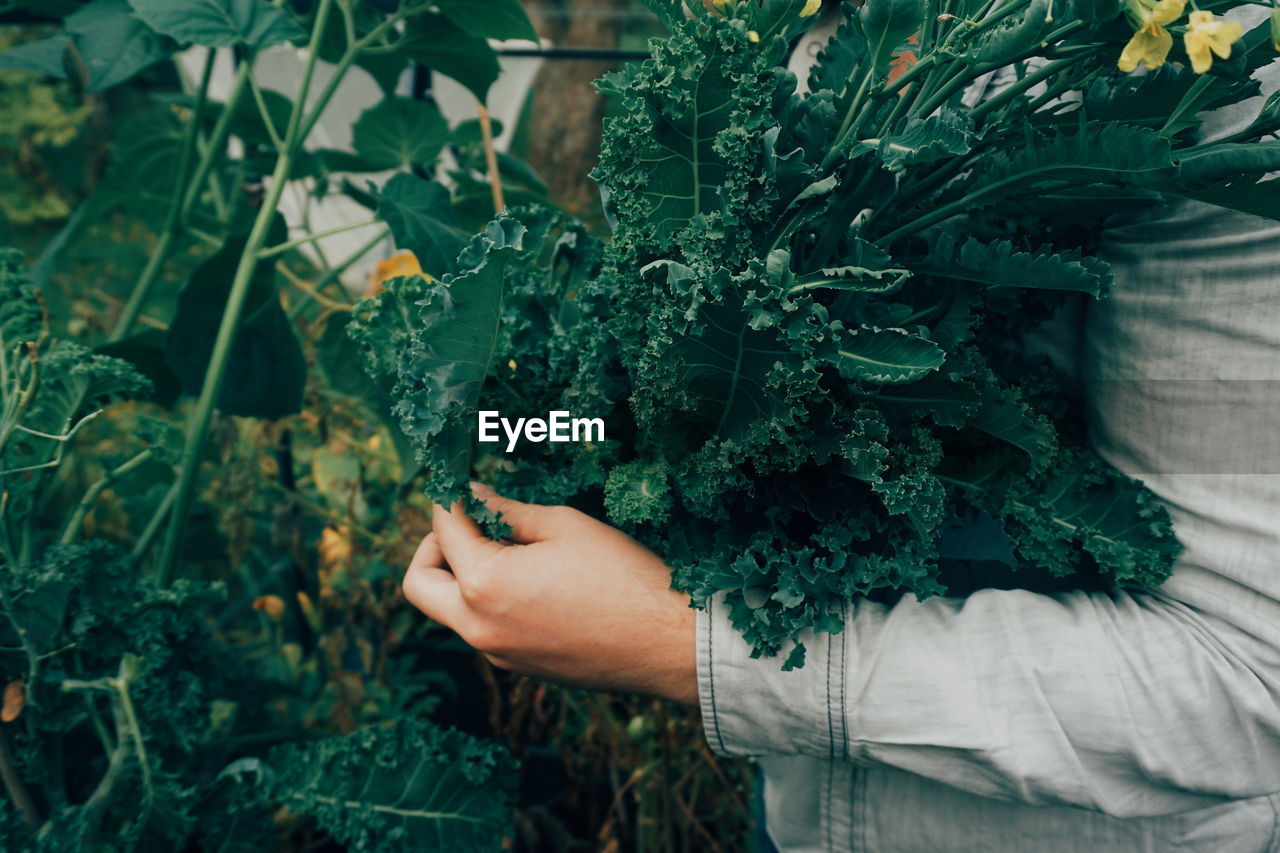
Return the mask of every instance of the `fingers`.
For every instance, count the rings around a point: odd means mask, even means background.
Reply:
[[[466,514],[460,502],[448,510],[439,505],[434,505],[432,523],[443,556],[456,574],[466,574],[479,568],[502,546],[498,543],[487,538],[475,522]]]
[[[402,586],[406,599],[430,618],[460,632],[469,619],[469,609],[463,598],[456,579],[452,574],[443,568],[443,554],[438,544],[436,533],[427,535],[420,545],[404,578]]]
[[[492,488],[474,481],[471,485],[472,494],[491,510],[501,515],[501,520],[509,524],[513,530],[511,538],[515,543],[526,544],[542,541],[551,537],[556,530],[557,526],[555,513],[561,508],[524,503],[498,495]]]

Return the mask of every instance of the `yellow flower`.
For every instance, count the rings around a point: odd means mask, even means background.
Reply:
[[[1125,72],[1132,72],[1141,62],[1149,69],[1155,69],[1163,65],[1172,45],[1172,36],[1164,27],[1180,18],[1185,8],[1186,0],[1160,0],[1153,7],[1142,7],[1140,26],[1123,50],[1118,62],[1118,68]]]
[[[747,32],[747,37],[750,42],[754,43],[759,42],[760,38],[759,33],[753,30]]]
[[[733,0],[713,0],[712,4],[716,10],[722,13],[728,13],[728,7],[732,4]]]
[[[1212,65],[1212,53],[1224,60],[1230,57],[1232,44],[1243,36],[1243,27],[1239,22],[1225,20],[1215,21],[1212,13],[1205,11],[1194,11],[1190,13],[1187,31],[1184,37],[1185,49],[1191,61],[1193,70],[1199,74],[1205,73]]]
[[[807,17],[817,13],[821,6],[823,0],[806,0],[805,5],[798,15],[801,17]]]

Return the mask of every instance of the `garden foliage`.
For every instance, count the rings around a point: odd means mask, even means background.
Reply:
[[[1072,226],[1181,196],[1277,217],[1275,188],[1262,178],[1280,165],[1275,97],[1260,106],[1255,124],[1228,140],[1205,142],[1197,134],[1200,112],[1256,95],[1252,72],[1275,57],[1266,22],[1244,35],[1209,77],[1174,63],[1139,78],[1117,72],[1116,58],[1144,6],[1027,3],[888,1],[845,7],[847,21],[819,56],[803,91],[784,67],[789,39],[807,22],[801,0],[726,0],[707,8],[652,0],[672,34],[652,44],[652,58],[605,77],[599,86],[618,100],[596,173],[615,227],[604,249],[571,227],[548,227],[548,214],[520,209],[492,223],[437,280],[404,278],[358,309],[354,330],[428,471],[428,495],[440,502],[463,500],[482,519],[486,511],[466,494],[466,480],[478,474],[520,500],[573,503],[621,527],[658,551],[695,605],[724,592],[733,621],[759,654],[787,653],[786,667],[803,663],[803,630],[840,631],[848,601],[959,593],[998,581],[1037,588],[1155,586],[1167,578],[1178,550],[1167,514],[1143,486],[1110,468],[1086,448],[1076,408],[1047,367],[1024,355],[1016,342],[1071,295],[1104,299],[1113,284],[1105,263],[1089,255],[1091,229]],[[604,444],[476,445],[477,408],[528,417],[556,409],[606,420]],[[965,93],[982,75],[1008,69],[1008,86],[975,103]],[[919,37],[906,73],[889,74],[912,34]]]
[[[422,500],[397,501],[397,488],[414,475],[406,453],[402,466],[377,413],[383,399],[368,383],[342,376],[351,298],[338,280],[347,267],[383,243],[391,229],[428,264],[453,263],[490,195],[476,121],[450,126],[433,103],[393,93],[412,61],[456,80],[482,102],[500,72],[489,40],[535,36],[518,2],[269,3],[268,0],[90,0],[38,5],[23,14],[48,15],[36,38],[0,53],[1,85],[41,94],[40,110],[5,116],[20,123],[1,135],[4,172],[39,162],[38,153],[60,167],[59,176],[82,168],[92,190],[29,269],[24,252],[0,249],[0,850],[280,850],[298,844],[347,843],[354,850],[499,850],[510,833],[517,767],[506,748],[428,721],[453,677],[439,668],[423,673],[396,647],[431,627],[409,614],[390,565],[403,565],[427,526]],[[87,232],[120,214],[150,228],[156,239],[145,262],[133,270],[99,261],[90,272],[113,308],[76,315],[94,297],[89,282],[73,281],[69,300],[49,282]],[[368,207],[374,240],[331,266],[321,253],[309,262],[298,252],[314,239],[306,220],[313,202],[340,191]],[[387,94],[359,115],[350,151],[309,145],[309,133],[352,68],[366,71]],[[303,47],[301,92],[295,101],[267,87],[256,65],[264,50]],[[77,134],[124,115],[104,177],[86,167]],[[66,217],[67,211],[0,192],[0,213],[30,207],[30,219]],[[512,197],[539,197],[537,176],[506,156]],[[235,63],[224,101],[213,99],[214,48]],[[287,186],[306,200],[303,222],[286,222],[277,209]],[[400,171],[445,169],[446,146],[454,191]],[[199,67],[191,80],[176,54],[195,46]],[[307,418],[272,430],[263,421],[286,419],[308,407]]]

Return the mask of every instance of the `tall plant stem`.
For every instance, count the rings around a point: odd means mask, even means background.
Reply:
[[[215,51],[209,49],[192,112],[183,135],[177,168],[162,231],[134,288],[108,340],[112,342],[118,341],[128,334],[171,251],[182,216],[182,205],[188,183],[188,175],[199,132],[200,119],[205,106],[216,55]]]
[[[157,571],[157,580],[166,587],[173,579],[185,535],[187,517],[198,477],[200,460],[244,304],[255,267],[292,167],[295,154],[305,136],[303,115],[318,53],[318,45],[332,5],[332,0],[320,0],[299,90],[266,195],[249,234],[234,276],[201,391],[188,425],[175,494]],[[323,97],[314,109],[317,115],[324,107],[327,100]]]

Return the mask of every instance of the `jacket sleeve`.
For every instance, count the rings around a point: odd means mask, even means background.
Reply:
[[[895,767],[977,794],[1037,805],[1069,805],[1126,817],[1168,814],[1280,790],[1280,678],[1242,656],[1237,630],[1160,594],[1067,594],[1048,596],[1017,590],[984,590],[964,599],[936,598],[920,602],[909,596],[892,608],[866,601],[851,604],[842,633],[810,635],[808,663],[801,669],[783,673],[779,658],[753,658],[717,598],[698,618],[699,682],[706,734],[713,749],[732,756],[799,755]]]

